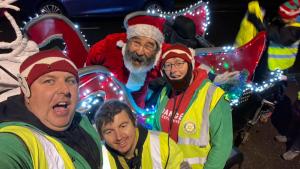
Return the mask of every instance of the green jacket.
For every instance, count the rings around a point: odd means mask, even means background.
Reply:
[[[215,106],[211,111],[209,117],[209,130],[210,142],[211,148],[204,166],[205,169],[218,169],[223,168],[230,154],[232,147],[233,142],[232,121],[231,112],[231,108],[227,100],[226,101],[223,95],[219,100]],[[186,90],[195,90],[194,95],[189,99],[182,99],[186,102],[189,102],[189,106],[193,104],[193,100],[198,99],[205,99],[203,98],[196,98],[198,92],[202,90],[205,85],[209,81],[205,80],[201,84],[197,89],[191,89],[190,87]],[[158,111],[156,115],[154,121],[154,129],[161,130],[160,125],[160,119],[162,112],[164,104],[158,102]],[[185,110],[188,111],[189,107]],[[183,152],[186,150],[182,150]]]
[[[15,134],[2,132],[0,135],[0,168],[7,169],[33,169],[33,161],[27,147],[20,137],[16,136]],[[20,102],[15,101],[20,99],[18,98],[13,98],[8,104],[2,103],[0,105],[0,128],[3,128],[7,126],[23,126],[34,129],[40,133],[45,134],[42,128],[25,122],[23,121],[32,121],[33,116],[26,119],[26,117],[31,115],[25,112]],[[99,161],[98,168],[101,168],[102,164],[102,160],[100,139],[96,131],[91,124],[87,118],[75,112],[74,120],[75,118],[78,120],[80,131],[85,132],[87,137],[90,137],[90,141],[95,143],[93,148],[97,154],[100,159],[96,159]],[[67,153],[70,157],[76,169],[85,169],[92,168],[89,164],[87,160],[78,152],[73,148],[54,136],[50,136],[60,142]],[[15,106],[21,111],[17,113],[7,112],[4,111],[11,108],[14,109]],[[11,105],[11,103],[15,104],[13,108],[6,105]],[[23,113],[24,117],[20,117]],[[39,122],[34,121],[34,124]],[[64,130],[61,134],[64,135]],[[90,146],[89,144],[85,146]]]

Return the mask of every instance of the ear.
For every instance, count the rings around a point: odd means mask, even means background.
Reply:
[[[18,74],[17,76],[19,84],[20,87],[23,93],[26,98],[29,98],[31,94],[30,91],[29,87],[25,78],[26,77],[21,76],[23,75]]]

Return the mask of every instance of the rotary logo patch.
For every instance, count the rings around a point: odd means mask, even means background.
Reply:
[[[193,122],[189,121],[185,123],[184,126],[184,131],[188,134],[194,134],[196,131],[196,124]]]

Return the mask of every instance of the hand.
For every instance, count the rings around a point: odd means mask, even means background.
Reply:
[[[180,169],[192,169],[189,164],[188,162],[184,161],[180,164]]]
[[[227,71],[223,73],[216,76],[213,82],[216,84],[221,85],[227,83],[231,84],[235,84],[239,82],[240,71],[239,73],[239,71],[229,72]]]

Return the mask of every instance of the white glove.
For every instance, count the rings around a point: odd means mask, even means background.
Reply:
[[[227,83],[231,84],[235,84],[239,82],[240,71],[239,73],[239,71],[229,72],[227,71],[223,73],[216,76],[213,82],[216,84],[221,85]]]

